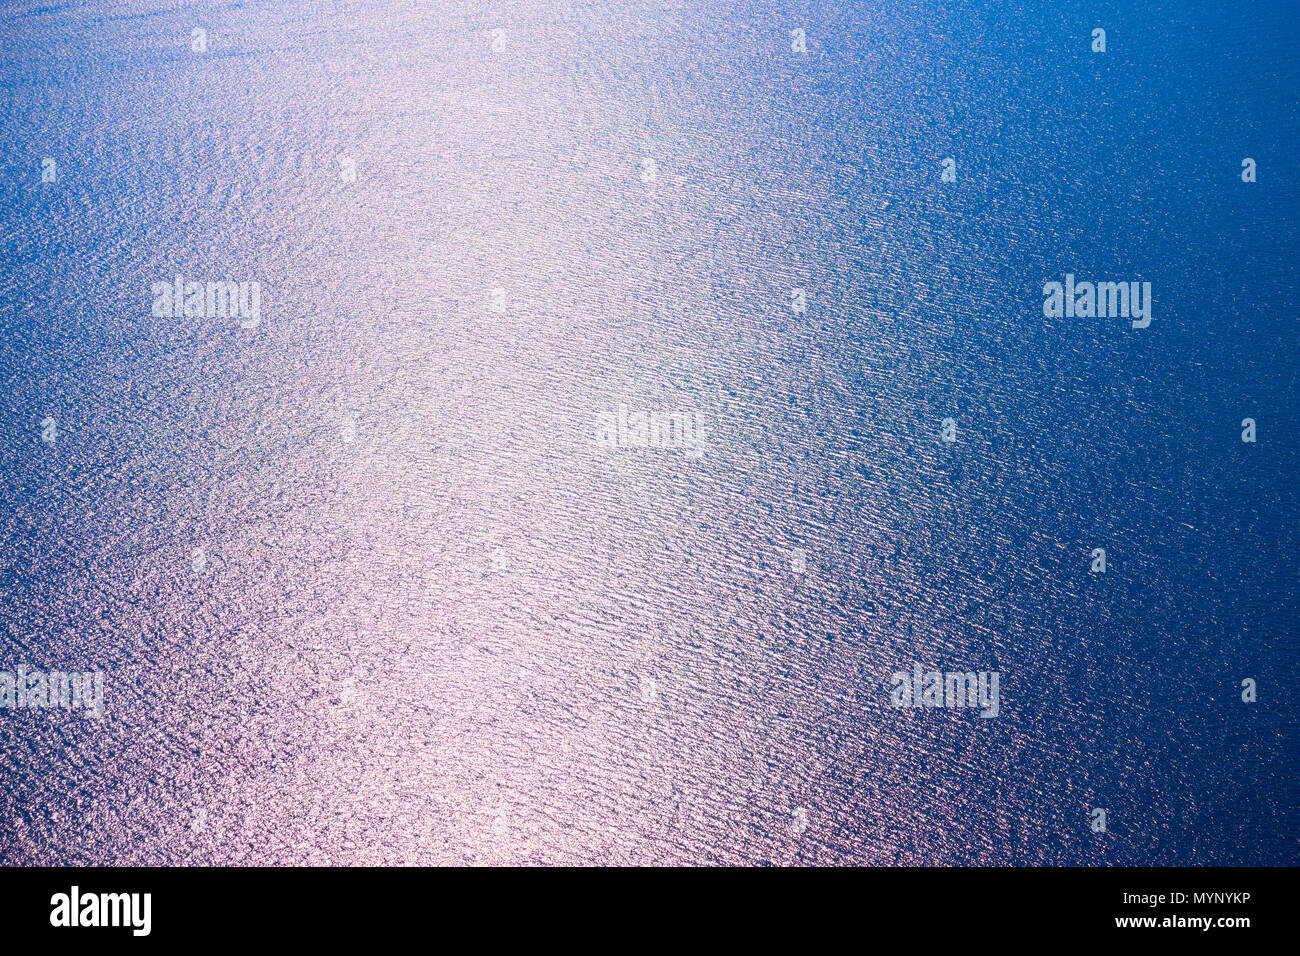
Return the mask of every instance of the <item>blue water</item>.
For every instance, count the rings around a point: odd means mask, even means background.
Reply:
[[[0,708],[0,861],[7,863],[261,863],[1296,864],[1296,325],[1300,24],[1290,3],[683,3],[123,2],[7,3],[0,15],[0,401],[0,666],[104,672],[104,718],[56,709]],[[1111,317],[1045,318],[1042,285],[1065,276],[1152,283],[1152,325]],[[1000,714],[891,706],[892,673],[925,669],[1000,673]],[[696,412],[707,428],[702,454],[593,442],[593,423],[619,406]],[[260,283],[258,321],[154,314],[152,285],[181,278]]]

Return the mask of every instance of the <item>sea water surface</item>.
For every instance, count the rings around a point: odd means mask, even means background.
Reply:
[[[0,710],[0,863],[319,863],[1296,864],[1296,537],[1298,25],[1292,4],[1003,2],[467,2],[18,2],[0,13],[0,666],[103,672],[104,716],[21,707]],[[1043,315],[1043,285],[1065,276],[1152,282],[1152,321]],[[892,675],[913,668],[1000,674],[999,712],[893,707]],[[158,315],[155,286],[178,278],[259,283],[258,316]],[[689,414],[700,426],[687,449],[601,443],[602,422],[648,412]]]

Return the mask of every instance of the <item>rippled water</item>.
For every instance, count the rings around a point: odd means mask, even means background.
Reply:
[[[6,863],[1296,863],[1296,469],[1297,25],[1285,4],[826,3],[129,3],[9,4],[1,15],[2,131],[0,666],[104,671],[104,718],[40,709],[0,709],[0,860]],[[1044,317],[1042,285],[1065,275],[1152,281],[1154,322]],[[1000,715],[891,707],[891,675],[913,666],[1001,674]],[[258,321],[155,315],[153,286],[175,280],[259,282]],[[603,446],[596,436],[618,408],[698,414],[704,451]],[[1095,26],[1109,30],[1105,55],[1088,51]],[[1240,181],[1244,156],[1258,160],[1258,182]],[[1258,420],[1258,442],[1240,441],[1244,417]]]

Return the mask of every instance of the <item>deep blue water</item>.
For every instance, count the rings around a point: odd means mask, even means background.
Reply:
[[[489,862],[1258,865],[1296,863],[1297,274],[1299,22],[1290,3],[405,3],[124,3],[7,3],[0,15],[0,196],[0,666],[104,672],[105,715],[0,708],[0,862],[27,863]],[[998,671],[1000,713],[891,706],[891,675],[917,663],[942,671]],[[1044,316],[1044,284],[1065,276],[1152,283],[1152,320]],[[618,408],[689,411],[705,424],[703,453],[598,443],[592,429]],[[258,319],[156,314],[154,283],[257,281]]]

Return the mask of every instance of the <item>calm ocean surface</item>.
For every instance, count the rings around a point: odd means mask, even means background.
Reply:
[[[613,2],[41,2],[0,9],[0,669],[103,671],[104,716],[18,706],[0,710],[0,863],[444,863],[1297,864],[1298,216],[1300,209],[1300,28],[1293,3]],[[1153,283],[1150,327],[1111,317],[1044,317],[1043,284],[1066,275]],[[891,675],[913,668],[999,672],[1000,713],[893,707]],[[704,452],[600,445],[598,424],[620,408],[698,415]],[[176,280],[258,282],[258,316],[158,315],[153,286]],[[1107,29],[1107,52],[1089,51],[1093,28]]]

